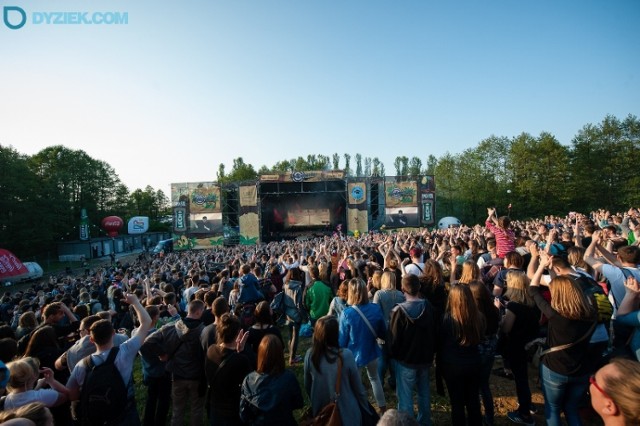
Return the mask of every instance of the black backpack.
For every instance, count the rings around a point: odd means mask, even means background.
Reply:
[[[598,317],[598,323],[608,325],[611,319],[613,312],[613,307],[601,286],[592,278],[583,274],[579,274],[578,278],[573,276],[569,278],[577,282],[586,296],[592,296],[595,301]]]
[[[96,366],[90,354],[85,358],[86,374],[80,395],[79,408],[80,425],[112,425],[119,424],[123,419],[125,412],[128,407],[128,390],[114,362],[120,347],[113,347],[104,363]]]

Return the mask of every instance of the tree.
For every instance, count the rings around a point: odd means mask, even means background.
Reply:
[[[408,175],[415,178],[419,176],[421,173],[422,165],[422,161],[418,158],[420,157],[413,156],[415,157],[412,157],[409,163],[408,171]]]
[[[258,175],[253,166],[253,165],[245,163],[242,157],[239,157],[233,160],[233,165],[231,171],[222,179],[217,180],[220,183],[225,183],[255,180],[258,178]]]
[[[217,181],[220,182],[224,181],[226,178],[225,170],[225,166],[224,163],[220,163],[218,168],[217,177]]]
[[[332,157],[332,165],[334,170],[338,170],[339,168],[340,155],[338,153],[334,153]]]
[[[372,161],[370,157],[365,157],[364,162],[364,176],[371,176],[372,172]]]
[[[355,156],[356,166],[356,170],[355,175],[358,177],[362,177],[363,173],[362,162],[362,155],[358,153]]]
[[[401,176],[402,174],[402,158],[399,156],[397,156],[394,161],[394,165],[396,172],[396,176]]]
[[[54,240],[54,235],[52,228],[55,217],[51,214],[50,205],[37,175],[29,168],[28,157],[19,153],[13,148],[0,145],[0,209],[0,239],[3,247],[11,249],[17,256],[22,257],[33,253],[32,248],[37,247],[51,248]]]
[[[382,175],[381,172],[381,165],[380,161],[378,157],[374,157],[372,163],[372,170],[371,175],[375,177],[378,177]]]
[[[345,164],[345,168],[344,170],[346,175],[349,176],[351,172],[350,167],[350,162],[351,158],[350,154],[346,153],[344,154]]]

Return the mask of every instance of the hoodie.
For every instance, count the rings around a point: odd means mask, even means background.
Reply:
[[[168,324],[157,331],[148,336],[140,350],[142,356],[148,358],[164,355],[170,355],[165,369],[171,373],[174,379],[183,380],[200,380],[203,373],[203,363],[204,355],[200,340],[201,332],[204,327],[200,319],[187,318]]]
[[[408,301],[397,305],[391,312],[390,327],[391,342],[390,347],[391,357],[409,368],[421,368],[428,367],[433,361],[435,349],[435,325],[432,306],[426,299],[416,301]]]
[[[259,284],[258,280],[255,275],[251,273],[244,275],[239,278],[239,289],[238,304],[242,305],[246,303],[256,303],[264,298],[263,294],[259,291]]]
[[[240,416],[244,423],[258,426],[263,425],[297,425],[293,415],[293,410],[300,408],[304,405],[302,393],[298,382],[294,374],[289,370],[285,370],[282,374],[274,375],[251,372],[243,381],[241,393]]]

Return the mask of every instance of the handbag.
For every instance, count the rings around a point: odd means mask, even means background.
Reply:
[[[351,306],[362,318],[366,325],[367,325],[371,332],[374,336],[376,340],[376,341],[380,347],[384,347],[385,343],[386,343],[385,340],[377,336],[377,334],[369,321],[361,310],[355,304]]]
[[[342,426],[342,423],[337,402],[340,395],[341,381],[342,359],[340,353],[338,353],[337,360],[338,365],[335,389],[335,395],[332,401],[324,406],[315,417],[304,419],[300,422],[300,426]]]

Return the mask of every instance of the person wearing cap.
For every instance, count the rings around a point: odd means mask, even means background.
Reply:
[[[415,275],[419,277],[423,274],[424,267],[424,263],[422,257],[423,253],[421,247],[414,247],[409,250],[410,257],[406,259],[402,262],[402,277],[411,274]]]

